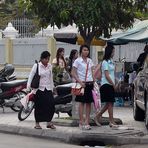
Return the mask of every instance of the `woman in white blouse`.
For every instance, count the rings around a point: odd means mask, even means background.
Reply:
[[[55,109],[54,102],[53,93],[53,89],[54,85],[53,82],[52,69],[52,65],[48,63],[50,58],[50,53],[47,51],[43,51],[41,54],[40,61],[38,64],[39,73],[40,77],[39,87],[36,91],[35,96],[35,109],[34,113],[35,121],[35,126],[34,128],[38,129],[42,129],[41,125],[40,127],[40,122],[47,122],[47,128],[55,129],[55,127],[51,121],[53,117]],[[34,64],[31,71],[28,79],[27,88],[30,88],[33,77],[36,72],[37,66],[37,64]]]
[[[65,70],[66,66],[66,62],[64,58],[64,48],[58,48],[56,56],[55,60],[54,58],[52,62],[53,66],[59,66],[60,68],[64,68]]]
[[[82,87],[84,87],[84,95],[82,96],[76,96],[76,101],[79,102],[79,128],[81,129],[90,130],[91,128],[89,123],[90,121],[91,104],[93,101],[92,93],[93,85],[93,63],[91,59],[89,57],[89,47],[86,45],[82,45],[80,48],[80,57],[75,60],[73,64],[72,73],[73,78],[77,81],[75,82],[79,82]],[[86,118],[84,119],[83,115],[85,106],[86,108],[85,112]]]

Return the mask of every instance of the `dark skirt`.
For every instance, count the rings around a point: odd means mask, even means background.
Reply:
[[[76,102],[89,103],[93,102],[92,89],[93,91],[93,83],[91,82],[90,84],[89,82],[87,83],[86,81],[85,86],[86,86],[84,90],[84,95],[82,96],[76,96],[75,100]]]
[[[101,102],[115,102],[115,92],[113,86],[108,84],[105,84],[101,86],[100,89]]]
[[[46,90],[46,89],[43,91],[39,90],[36,92],[35,99],[35,109],[34,114],[36,123],[37,122],[50,122],[52,120],[55,110],[54,100],[53,95],[51,90]]]

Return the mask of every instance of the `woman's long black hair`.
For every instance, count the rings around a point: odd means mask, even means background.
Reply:
[[[104,55],[103,60],[106,60],[107,61],[111,58],[113,50],[114,50],[114,46],[110,44],[106,46]]]
[[[78,51],[76,49],[72,49],[70,53],[69,59],[72,61],[75,55]]]
[[[69,59],[70,61],[69,62],[70,70],[71,70],[73,62],[73,57],[74,59],[75,55],[78,51],[76,49],[72,49],[70,53]]]

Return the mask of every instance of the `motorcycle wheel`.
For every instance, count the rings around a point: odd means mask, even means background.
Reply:
[[[27,106],[26,105],[25,109],[23,105],[18,113],[18,119],[21,121],[25,120],[31,113],[34,107],[34,102],[32,101],[28,101]]]
[[[17,93],[12,97],[16,97],[17,98],[14,103],[14,105],[10,107],[13,111],[18,112],[19,112],[20,108],[21,108],[21,104],[19,105],[15,105],[15,103],[19,102],[22,98],[26,96],[28,94],[24,91],[21,91]]]

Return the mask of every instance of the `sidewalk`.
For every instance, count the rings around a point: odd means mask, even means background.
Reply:
[[[44,138],[57,140],[69,143],[80,144],[91,141],[100,142],[105,143],[103,144],[108,145],[115,144],[113,145],[130,144],[141,144],[148,143],[148,136],[144,134],[146,133],[144,131],[135,129],[113,129],[111,128],[107,125],[103,125],[102,127],[92,126],[92,130],[87,131],[85,130],[81,130],[77,127],[75,127],[76,123],[72,125],[71,123],[73,123],[72,120],[68,120],[64,119],[60,120],[56,118],[56,115],[54,118],[53,123],[54,121],[57,128],[56,130],[46,129],[46,125],[47,124],[43,123],[41,125],[43,129],[41,130],[34,129],[34,121],[33,114],[28,118],[24,121],[19,121],[17,117],[17,113],[15,113],[9,110],[4,113],[3,114],[1,108],[0,110],[0,132],[16,134],[30,136]],[[106,121],[103,121],[103,124],[106,124]],[[118,122],[122,122],[119,120],[118,118]],[[123,127],[123,126],[124,125],[120,126]]]

